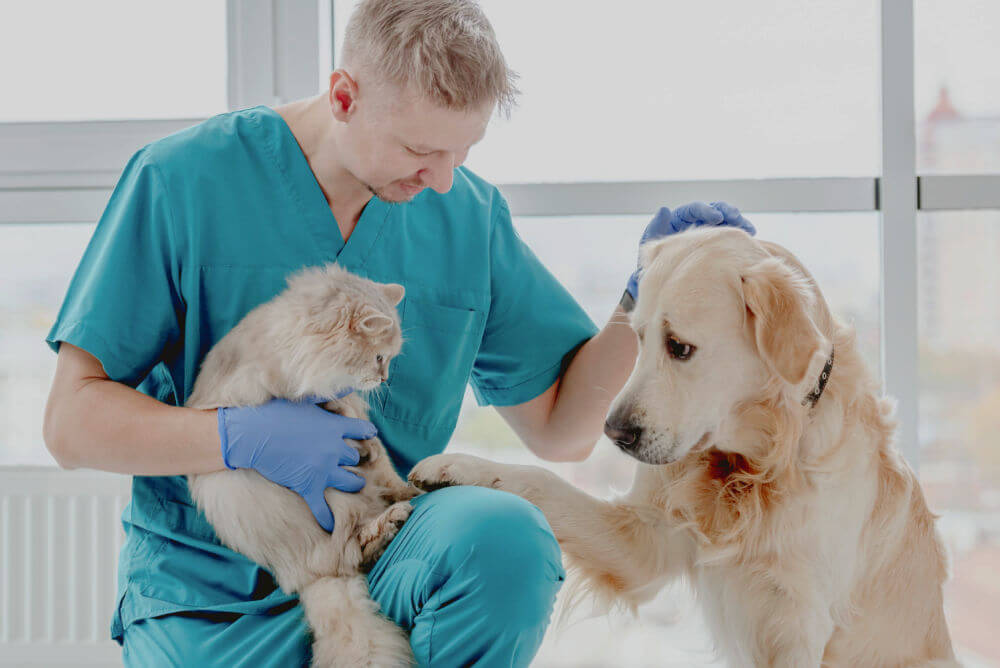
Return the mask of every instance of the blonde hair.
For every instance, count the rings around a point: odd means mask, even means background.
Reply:
[[[491,25],[475,0],[362,0],[354,10],[346,28],[342,52],[343,65],[357,68],[378,82],[395,84],[445,108],[456,110],[474,109],[493,102],[504,117],[509,117],[519,90],[513,85],[518,75],[508,68]]]

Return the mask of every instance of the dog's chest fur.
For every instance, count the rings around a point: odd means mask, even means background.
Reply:
[[[635,490],[662,510],[675,525],[686,526],[693,535],[696,550],[690,575],[713,635],[733,658],[752,645],[764,630],[757,627],[762,618],[754,610],[779,608],[794,594],[821,589],[824,600],[835,602],[831,609],[835,618],[846,619],[851,616],[851,593],[858,576],[857,551],[866,516],[870,513],[876,490],[859,490],[858,481],[865,478],[865,462],[854,462],[834,475],[777,474],[759,471],[743,456],[712,449],[696,453],[672,465],[644,470],[636,482]]]

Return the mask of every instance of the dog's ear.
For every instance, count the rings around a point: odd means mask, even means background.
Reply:
[[[809,283],[803,276],[776,257],[770,257],[752,266],[741,276],[744,302],[750,317],[759,354],[768,366],[789,384],[798,385],[803,381],[815,356],[822,355],[825,359],[828,341],[818,329],[810,315],[814,299]]]
[[[639,252],[639,265],[642,270],[647,269],[653,262],[660,253],[667,238],[666,237],[658,239],[654,239],[640,245]]]

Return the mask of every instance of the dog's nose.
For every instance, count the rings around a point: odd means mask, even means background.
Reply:
[[[642,431],[641,427],[622,425],[616,426],[607,421],[604,426],[604,432],[619,448],[626,448],[632,446],[637,442]]]

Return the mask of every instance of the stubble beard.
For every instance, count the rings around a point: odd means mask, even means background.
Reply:
[[[366,188],[374,195],[384,202],[392,204],[400,204],[410,202],[416,195],[393,198],[385,193],[385,192],[378,189],[369,184],[365,183]]]

